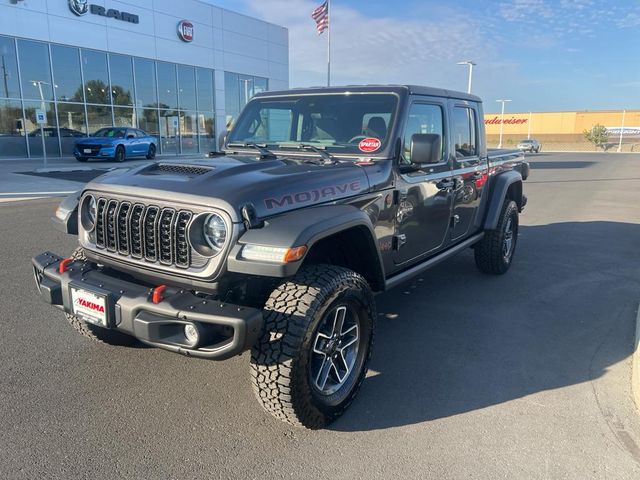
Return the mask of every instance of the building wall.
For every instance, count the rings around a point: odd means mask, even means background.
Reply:
[[[510,145],[530,136],[539,140],[548,147],[563,149],[592,150],[593,146],[584,139],[583,131],[592,129],[597,123],[610,129],[609,143],[618,146],[623,117],[623,110],[609,110],[607,111],[556,112],[537,112],[505,113],[503,131],[503,144]],[[625,110],[624,129],[622,133],[623,148],[627,150],[640,151],[640,110]],[[485,123],[487,138],[490,146],[495,146],[499,142],[501,114],[485,114]]]
[[[138,25],[89,13],[79,17],[70,11],[67,0],[0,0],[0,35],[74,46],[180,64],[213,69],[215,73],[215,119],[217,135],[225,129],[225,72],[267,78],[269,90],[288,88],[288,32],[286,28],[262,21],[195,0],[90,0],[89,3],[138,15],[140,20]],[[177,35],[177,25],[182,20],[187,20],[194,24],[194,40],[190,43],[183,42]]]

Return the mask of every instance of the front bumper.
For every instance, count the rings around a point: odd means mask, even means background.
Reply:
[[[217,360],[223,360],[239,354],[250,348],[260,336],[264,320],[260,310],[207,299],[184,290],[167,288],[160,303],[152,303],[152,288],[129,280],[125,280],[89,261],[75,261],[67,266],[66,271],[60,273],[59,268],[62,257],[46,251],[32,259],[33,271],[38,290],[45,301],[73,315],[72,288],[79,288],[104,297],[107,322],[107,328],[133,336],[146,344],[189,356]],[[202,334],[202,339],[196,347],[190,347],[184,336],[184,325],[189,323],[196,325]]]
[[[103,147],[99,149],[91,149],[91,152],[84,152],[84,148],[80,145],[75,147],[73,152],[75,157],[77,158],[81,157],[86,158],[115,158],[115,147]]]

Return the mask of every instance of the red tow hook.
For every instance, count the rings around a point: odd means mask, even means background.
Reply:
[[[162,285],[155,287],[152,292],[152,301],[154,304],[158,304],[162,302],[164,298],[162,295],[165,290],[168,287],[165,285]]]
[[[68,265],[72,263],[75,260],[72,258],[66,258],[61,261],[59,265],[59,269],[58,270],[60,274],[64,273],[67,269]]]

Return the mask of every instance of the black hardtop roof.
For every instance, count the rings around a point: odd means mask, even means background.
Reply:
[[[267,91],[256,94],[256,97],[263,97],[293,95],[321,93],[367,92],[388,92],[401,94],[404,93],[466,100],[476,102],[483,102],[480,98],[476,96],[462,92],[431,87],[412,85],[347,85],[345,86],[319,87],[296,88],[287,90],[273,91]]]

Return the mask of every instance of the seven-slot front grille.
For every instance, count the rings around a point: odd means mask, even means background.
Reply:
[[[107,251],[139,260],[184,268],[201,265],[201,261],[193,262],[193,253],[188,241],[188,227],[193,217],[193,212],[186,210],[180,210],[111,199],[99,198],[97,202],[97,214],[95,236],[96,246]]]

